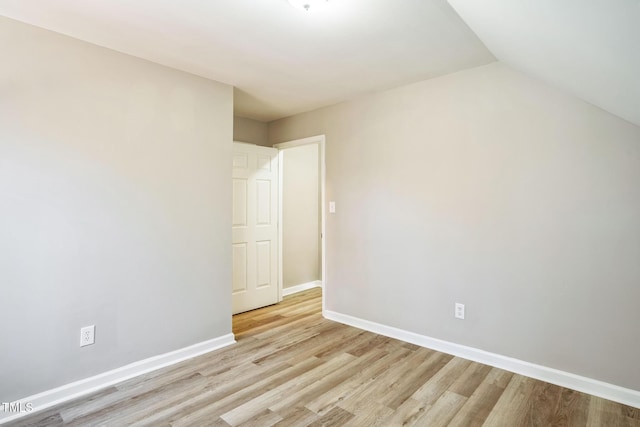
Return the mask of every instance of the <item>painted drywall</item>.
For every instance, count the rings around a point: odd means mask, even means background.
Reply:
[[[522,74],[500,63],[496,63],[391,90],[270,123],[270,139],[273,143],[320,134],[326,134],[327,199],[336,201],[337,213],[327,215],[327,246],[326,309],[580,375],[640,391],[640,341],[635,339],[640,318],[637,304],[640,294],[640,127]],[[455,302],[466,303],[466,321],[453,318]]]
[[[283,249],[283,287],[286,288],[320,280],[321,255],[319,234],[320,228],[320,221],[319,200],[320,196],[319,183],[319,152],[317,144],[289,148],[283,150]]]
[[[0,18],[0,50],[4,53],[0,73],[0,320],[2,331],[0,358],[0,401],[8,402],[150,357],[231,333],[230,285],[231,281],[231,211],[232,87],[170,69],[5,18]],[[95,345],[79,348],[80,327],[95,324]]]
[[[640,2],[633,0],[604,1],[600,0],[563,1],[547,0],[526,1],[490,0],[479,2],[464,0],[447,0],[473,31],[499,60],[517,69],[570,92],[583,99],[640,126],[640,56],[637,45],[640,40]]]
[[[263,146],[270,146],[268,142],[268,124],[264,122],[237,116],[234,116],[233,121],[233,141],[250,143]]]

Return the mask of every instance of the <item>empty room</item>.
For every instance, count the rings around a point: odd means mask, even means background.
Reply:
[[[395,0],[140,0],[134,1],[0,0],[0,426],[639,426],[640,421],[640,2],[636,0]]]

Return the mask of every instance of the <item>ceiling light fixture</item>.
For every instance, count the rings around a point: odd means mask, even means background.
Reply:
[[[291,5],[296,8],[304,10],[308,12],[312,11],[316,11],[326,6],[329,0],[288,0]]]

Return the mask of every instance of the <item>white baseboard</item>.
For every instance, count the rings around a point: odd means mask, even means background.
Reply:
[[[335,312],[325,310],[322,315],[327,319],[396,339],[491,366],[543,381],[635,407],[640,409],[640,391],[630,389],[570,373],[497,354],[434,338]]]
[[[293,286],[285,288],[283,288],[282,293],[283,297],[317,287],[322,287],[322,281],[318,280]]]
[[[28,402],[33,409],[31,412],[7,413],[0,412],[0,424],[20,418],[59,404],[99,390],[106,387],[143,374],[222,348],[235,343],[234,335],[232,333],[177,350],[132,363],[116,369],[71,383],[18,400],[23,408]]]

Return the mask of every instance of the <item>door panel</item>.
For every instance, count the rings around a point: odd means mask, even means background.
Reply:
[[[233,219],[232,223],[233,255],[233,278],[232,293],[234,314],[277,303],[280,298],[280,291],[278,287],[277,212],[278,164],[277,149],[234,142],[233,167]]]
[[[234,153],[233,158],[233,168],[236,169],[247,169],[248,167],[248,154],[244,153]]]
[[[263,155],[259,155],[257,156],[258,162],[258,169],[266,170],[267,171],[271,171],[271,162],[272,158],[269,156]]]
[[[262,241],[260,242],[256,242],[257,256],[257,287],[261,288],[272,285],[271,280],[271,241]]]
[[[232,244],[233,279],[233,292],[247,291],[247,247],[246,243]]]
[[[233,179],[233,212],[232,216],[233,226],[247,226],[247,206],[248,202],[247,197],[247,187],[248,183],[246,179]]]
[[[267,180],[261,179],[256,181],[257,197],[257,225],[262,226],[269,226],[271,223],[270,213],[271,215],[271,208],[270,204],[272,191],[271,186],[271,182]]]

